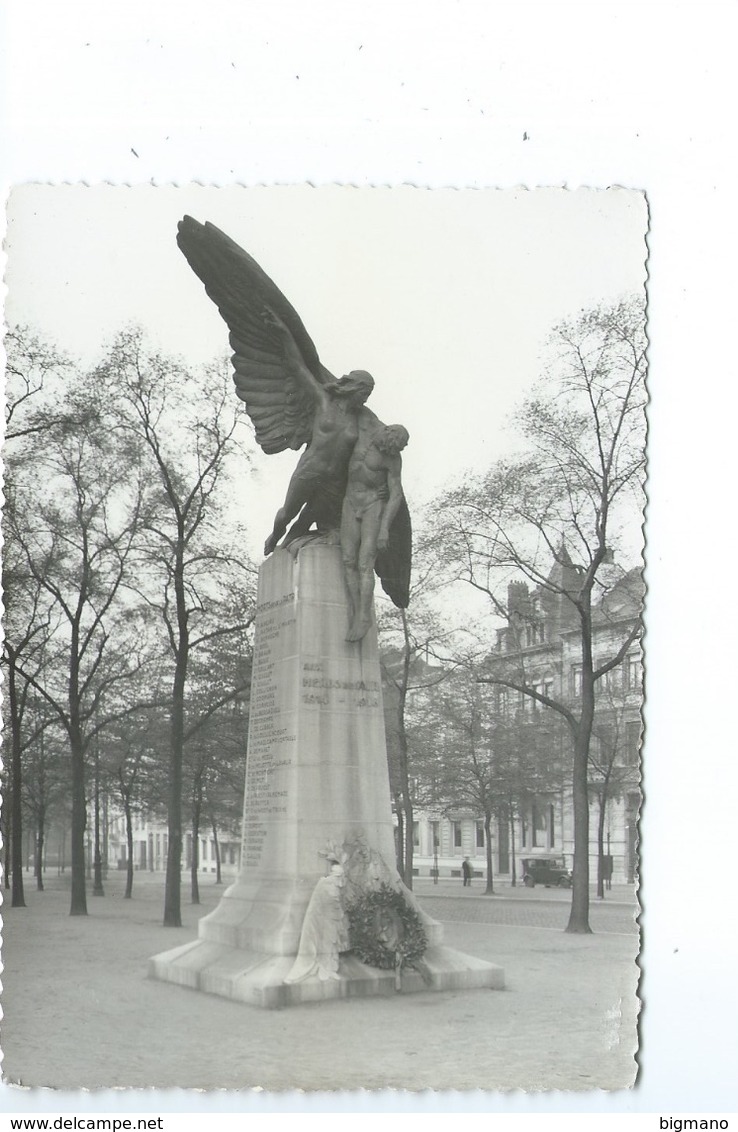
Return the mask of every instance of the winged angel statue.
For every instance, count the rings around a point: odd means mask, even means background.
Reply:
[[[375,384],[369,373],[356,369],[337,380],[321,363],[314,345],[296,311],[255,260],[217,227],[186,216],[178,225],[177,243],[229,327],[236,389],[254,425],[257,442],[266,454],[304,447],[264,549],[266,554],[309,533],[339,532],[350,608],[349,640],[361,640],[370,626],[374,570],[393,603],[400,608],[408,606],[411,557],[411,521],[400,483],[401,451],[407,443],[408,433],[401,425],[385,426],[365,404]]]

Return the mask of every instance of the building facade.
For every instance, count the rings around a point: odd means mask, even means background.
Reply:
[[[490,773],[508,777],[498,796],[508,798],[495,807],[491,831],[493,872],[502,882],[520,879],[522,858],[549,855],[563,856],[568,868],[573,864],[574,836],[571,777],[572,735],[563,717],[542,702],[513,688],[491,682],[480,686],[484,713],[490,722]],[[641,801],[639,756],[642,728],[642,661],[639,640],[633,639],[617,664],[597,681],[595,718],[590,751],[590,876],[596,879],[601,845],[605,877],[613,883],[632,883],[637,877],[637,826]],[[563,545],[546,581],[536,588],[517,581],[508,586],[507,623],[498,630],[495,648],[486,661],[487,676],[522,684],[577,714],[581,703],[582,644],[578,612],[566,594],[577,592],[580,572]],[[472,807],[456,808],[439,798],[439,806],[417,809],[414,826],[414,873],[420,876],[460,876],[462,860],[468,856],[477,874],[486,871],[485,823]],[[617,656],[640,619],[644,590],[640,570],[623,571],[610,556],[600,568],[592,613],[592,645],[595,670]]]
[[[166,871],[168,846],[168,832],[165,823],[150,820],[144,813],[134,813],[132,817],[133,833],[133,862],[135,871],[160,872]],[[211,829],[201,829],[198,841],[198,873],[215,874],[217,870],[217,859],[219,854],[222,874],[225,878],[237,877],[240,865],[241,844],[240,836],[228,831],[218,831],[217,848],[215,837]],[[107,820],[107,854],[108,868],[122,870],[127,867],[127,842],[124,814],[112,807]],[[192,832],[185,832],[183,839],[183,869],[190,870],[194,851]],[[88,821],[88,830],[92,827]]]

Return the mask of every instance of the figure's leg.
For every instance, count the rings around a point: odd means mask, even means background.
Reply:
[[[358,557],[359,595],[357,615],[354,620],[353,635],[348,639],[361,640],[372,625],[371,612],[374,587],[374,568],[377,552],[377,544],[384,503],[379,499],[364,512],[361,525],[361,540]]]
[[[264,553],[267,557],[276,547],[279,541],[285,533],[288,525],[299,512],[306,501],[309,494],[310,481],[301,471],[299,463],[289,483],[284,504],[278,511],[275,518],[272,532],[266,541],[264,549]]]

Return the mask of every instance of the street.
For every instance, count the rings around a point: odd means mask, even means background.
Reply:
[[[440,880],[437,886],[425,878],[414,878],[413,890],[423,909],[432,917],[442,922],[518,926],[552,930],[564,930],[568,921],[571,898],[570,890],[519,887],[515,889],[505,886],[493,895],[484,895],[484,881],[477,879],[471,888],[463,888],[460,880]],[[638,931],[636,919],[639,909],[631,887],[621,886],[617,892],[609,892],[604,901],[592,896],[590,903],[590,925],[594,933],[634,936]]]

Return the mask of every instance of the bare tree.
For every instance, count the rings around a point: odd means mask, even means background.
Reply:
[[[595,715],[589,757],[590,790],[597,802],[597,847],[598,851],[597,898],[604,899],[606,881],[611,880],[611,874],[605,870],[605,860],[610,857],[609,833],[606,847],[605,832],[608,813],[614,801],[622,797],[629,787],[637,787],[639,779],[638,756],[642,727],[640,718],[639,689],[629,688],[623,678],[624,673],[613,670],[599,684],[596,691]],[[612,867],[612,860],[608,859],[608,867]]]
[[[446,555],[456,560],[459,575],[486,597],[494,613],[505,619],[514,638],[505,655],[492,657],[478,679],[509,688],[560,714],[570,729],[573,745],[572,779],[575,847],[572,906],[567,932],[589,932],[589,814],[587,773],[597,682],[621,663],[642,632],[639,616],[607,657],[594,660],[593,610],[607,587],[607,569],[611,551],[621,537],[639,533],[642,519],[645,454],[645,334],[643,301],[633,298],[611,307],[599,307],[557,327],[551,342],[552,358],[541,393],[528,401],[517,418],[527,447],[521,456],[498,463],[486,476],[471,480],[442,499],[442,543]],[[582,677],[575,699],[536,687],[524,667],[528,642],[519,635],[538,626],[535,610],[516,612],[502,594],[502,586],[517,578],[534,587],[542,602],[558,603],[561,615],[578,633]]]
[[[423,773],[423,758],[418,742],[427,696],[455,670],[456,662],[445,657],[443,665],[437,662],[440,654],[447,652],[451,633],[431,608],[433,596],[442,583],[428,545],[430,536],[423,534],[416,541],[409,610],[401,610],[384,603],[379,614],[380,663],[382,679],[389,775],[398,824],[398,837],[396,845],[397,867],[407,886],[412,888],[414,843],[414,808],[417,780]]]
[[[35,440],[69,416],[59,385],[59,377],[67,363],[53,346],[44,342],[26,326],[8,327],[4,343],[6,352],[5,425],[5,491],[2,587],[5,608],[2,661],[7,673],[6,696],[11,739],[11,765],[3,806],[9,838],[13,906],[24,906],[23,869],[23,753],[42,736],[48,721],[33,724],[29,734],[23,730],[32,678],[39,678],[45,661],[45,645],[52,628],[52,615],[42,585],[27,572],[23,552],[16,535],[27,519],[17,507],[17,486],[33,457]]]
[[[71,369],[71,362],[51,344],[43,341],[30,327],[21,324],[8,327],[4,340],[6,355],[5,442],[12,444],[11,450],[14,460],[21,462],[27,450],[15,443],[44,433],[56,424],[70,421],[70,407],[66,402],[63,385],[65,372]]]
[[[43,682],[24,667],[21,673],[47,701],[67,735],[70,748],[72,808],[72,915],[86,915],[84,830],[86,822],[85,759],[91,742],[105,722],[98,713],[102,697],[136,671],[140,664],[130,614],[116,607],[139,526],[143,486],[135,474],[123,476],[120,456],[93,385],[80,378],[69,391],[70,414],[52,424],[36,442],[33,454],[33,476],[16,485],[15,513],[24,517],[12,530],[28,576],[46,596],[57,622],[53,637],[46,646],[46,667]]]
[[[222,367],[209,369],[195,376],[170,359],[146,349],[139,329],[121,333],[97,375],[119,398],[118,427],[136,452],[139,466],[146,470],[149,486],[145,524],[148,538],[141,560],[143,576],[137,593],[162,617],[172,665],[170,708],[168,847],[163,926],[181,926],[181,891],[183,764],[186,731],[186,691],[191,654],[214,640],[242,633],[248,628],[252,614],[234,605],[232,618],[215,624],[208,615],[229,583],[223,574],[235,568],[250,576],[250,563],[223,545],[224,499],[221,490],[227,479],[227,457],[234,447],[239,417],[237,403]]]
[[[480,689],[466,668],[462,668],[451,682],[438,691],[435,704],[438,715],[438,737],[443,747],[442,758],[444,777],[442,788],[447,814],[465,810],[483,818],[486,859],[486,881],[485,894],[494,894],[492,842],[492,820],[501,802],[501,783],[495,771],[492,720],[484,702]]]
[[[49,612],[44,602],[42,588],[35,579],[15,571],[8,561],[8,552],[13,553],[11,530],[13,523],[8,523],[6,510],[6,551],[3,573],[3,595],[7,613],[4,629],[2,662],[7,676],[5,692],[11,740],[9,791],[4,800],[9,818],[11,855],[10,868],[12,879],[12,907],[25,907],[23,884],[23,753],[41,738],[48,721],[34,719],[29,728],[25,725],[31,713],[27,710],[33,683],[42,678],[45,658],[45,648],[50,626]]]

